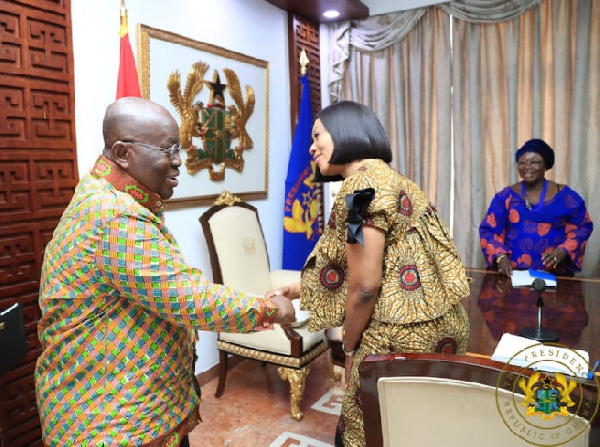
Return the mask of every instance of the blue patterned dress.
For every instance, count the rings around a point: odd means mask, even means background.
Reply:
[[[548,269],[557,275],[570,276],[582,269],[585,247],[593,229],[593,224],[589,216],[583,199],[575,191],[564,185],[561,190],[552,198],[544,202],[541,207],[528,208],[523,198],[510,187],[505,188],[494,196],[486,215],[479,228],[482,251],[488,267],[492,265],[499,254],[509,253],[513,269],[545,269],[542,259],[542,255],[560,246],[569,256],[556,268]]]

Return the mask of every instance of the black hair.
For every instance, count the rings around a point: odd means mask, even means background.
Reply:
[[[380,121],[372,109],[364,105],[351,101],[341,101],[332,104],[320,111],[314,120],[319,119],[324,127],[331,136],[334,147],[329,164],[345,164],[361,159],[380,159],[389,164],[392,160],[392,154],[389,142],[382,125]],[[314,181],[323,182],[342,180],[342,176],[323,176],[317,168]]]

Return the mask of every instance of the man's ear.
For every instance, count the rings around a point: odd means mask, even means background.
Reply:
[[[128,155],[129,155],[129,151],[132,145],[121,141],[115,141],[111,147],[110,150],[112,157],[112,161],[116,163],[118,166],[124,170],[127,170],[129,164],[129,160]]]

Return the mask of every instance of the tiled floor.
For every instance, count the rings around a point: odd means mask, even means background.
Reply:
[[[289,417],[289,385],[279,378],[276,367],[272,365],[264,366],[258,362],[246,360],[228,372],[225,390],[220,398],[214,398],[217,382],[217,378],[201,387],[203,398],[200,408],[203,421],[190,435],[190,447],[324,447],[333,446],[335,429],[338,421],[343,393],[343,382],[330,382],[329,377],[329,352],[327,351],[311,363],[311,370],[308,376],[301,408],[304,415],[300,422]]]

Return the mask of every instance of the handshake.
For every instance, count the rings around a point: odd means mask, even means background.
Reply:
[[[275,320],[275,322],[281,325],[288,325],[294,323],[296,320],[296,312],[291,300],[295,298],[299,298],[300,283],[278,288],[270,291],[265,294],[265,298],[272,300],[277,306],[277,314]]]

